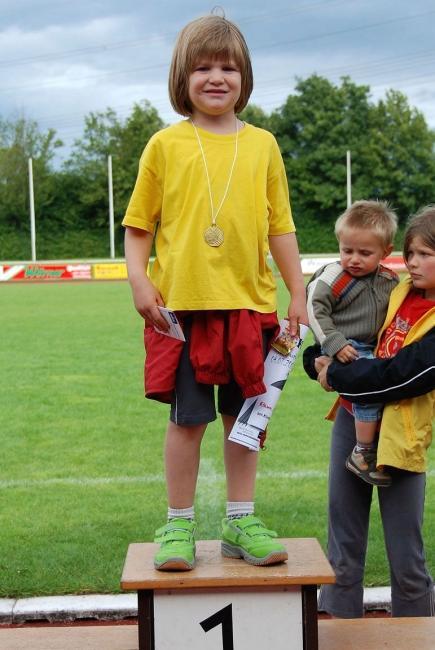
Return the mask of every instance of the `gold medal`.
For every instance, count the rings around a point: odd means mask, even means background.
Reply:
[[[207,244],[213,247],[219,247],[223,243],[224,239],[224,234],[221,228],[214,224],[208,227],[204,232],[204,238]]]
[[[231,166],[227,183],[223,196],[217,210],[214,209],[211,184],[208,169],[207,163],[203,147],[196,127],[193,121],[191,119],[191,123],[195,132],[199,147],[202,157],[208,186],[211,214],[211,219],[212,223],[204,232],[204,239],[207,244],[212,247],[219,247],[224,241],[224,234],[222,229],[216,225],[216,220],[228,193],[238,152],[238,144],[239,124],[237,118],[235,118],[236,133],[235,142],[235,148],[233,160]]]

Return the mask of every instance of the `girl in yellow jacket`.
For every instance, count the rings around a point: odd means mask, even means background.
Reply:
[[[378,464],[387,465],[392,477],[391,487],[377,490],[391,577],[392,616],[431,616],[435,614],[433,581],[426,566],[422,532],[427,464],[426,451],[431,441],[435,399],[434,373],[429,369],[422,376],[419,396],[410,397],[406,380],[399,391],[394,387],[395,400],[400,394],[400,400],[385,404],[379,439]],[[336,584],[322,587],[318,608],[337,617],[354,618],[363,616],[363,579],[373,486],[360,480],[345,469],[344,461],[353,448],[355,432],[353,417],[342,401],[337,409],[332,435],[329,486],[329,521],[328,556],[336,574]],[[412,219],[405,235],[404,255],[409,275],[392,293],[386,320],[380,332],[377,355],[386,360],[399,353],[405,364],[411,355],[405,355],[406,348],[432,335],[435,324],[435,206],[428,206]],[[361,400],[388,401],[391,387],[379,386],[372,391],[370,373],[381,360],[360,360],[346,367],[346,399],[353,401]],[[333,380],[334,374],[325,368],[319,375],[321,383],[340,389]],[[364,361],[367,371],[366,390],[360,390],[364,383],[360,364]],[[357,370],[359,386],[352,383],[353,365]]]
[[[425,472],[427,468],[426,451],[432,440],[432,424],[434,416],[435,390],[432,385],[427,384],[428,393],[419,396],[386,404],[383,413],[378,448],[378,464],[390,466],[414,472]],[[388,333],[395,327],[401,329],[407,327],[400,315],[409,308],[417,312],[416,301],[422,308],[427,307],[409,327],[408,331],[403,332],[403,347],[417,341],[435,327],[435,289],[423,291],[417,288],[414,282],[427,283],[432,282],[435,288],[435,250],[422,248],[421,252],[415,252],[412,242],[409,251],[405,248],[405,258],[412,277],[404,280],[392,293],[386,321],[380,333],[379,357],[383,357],[382,352],[388,343]],[[413,276],[414,261],[420,257],[419,264],[428,267],[429,274]],[[433,209],[433,219],[435,225],[435,209]],[[434,276],[430,282],[430,273]]]

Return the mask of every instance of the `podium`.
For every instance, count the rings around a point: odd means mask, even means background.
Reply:
[[[153,559],[159,545],[153,543],[133,543],[129,545],[121,580],[122,590],[136,590],[138,594],[138,620],[139,650],[251,650],[255,649],[276,650],[318,650],[317,603],[317,585],[335,582],[335,576],[317,540],[313,538],[291,538],[282,540],[288,551],[288,562],[265,567],[248,565],[244,560],[222,557],[218,540],[197,541],[196,566],[192,571],[165,572],[154,570]]]

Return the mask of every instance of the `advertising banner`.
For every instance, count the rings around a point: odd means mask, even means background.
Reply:
[[[88,280],[92,279],[91,268],[91,264],[40,264],[35,263],[31,264],[0,265],[0,282],[5,281],[48,281],[71,280],[84,279]]]
[[[122,280],[127,279],[127,267],[125,263],[94,263],[93,266],[93,278],[97,280]]]

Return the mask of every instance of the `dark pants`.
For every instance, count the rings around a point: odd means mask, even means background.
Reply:
[[[344,409],[340,407],[332,432],[329,485],[329,507],[328,558],[336,574],[336,584],[323,586],[320,592],[319,609],[339,618],[357,618],[363,616],[363,582],[371,502],[373,487],[355,476],[345,468],[345,459],[350,454],[355,443],[355,430],[353,417]],[[390,568],[392,616],[431,616],[435,615],[433,581],[426,568],[422,532],[426,475],[391,469],[392,481],[391,487],[377,489],[386,547]]]

